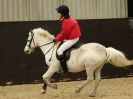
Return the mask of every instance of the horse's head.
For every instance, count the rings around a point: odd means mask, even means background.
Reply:
[[[30,30],[26,45],[24,49],[24,52],[27,54],[32,54],[30,53],[34,51],[36,47],[38,47],[43,46],[40,44],[43,44],[53,40],[55,38],[53,36],[49,34],[49,32],[41,28],[35,28],[37,29]]]
[[[34,34],[35,36],[34,30],[30,30],[29,34],[26,45],[24,49],[24,52],[27,54],[31,54],[29,53],[33,52],[36,47],[34,40]]]

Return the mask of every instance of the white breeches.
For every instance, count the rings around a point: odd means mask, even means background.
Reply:
[[[68,49],[76,43],[79,39],[80,38],[75,38],[77,39],[67,40],[61,45],[57,51],[58,56],[59,55],[62,55],[64,51]]]

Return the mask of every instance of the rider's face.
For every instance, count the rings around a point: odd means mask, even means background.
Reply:
[[[58,14],[58,19],[61,19],[62,17],[62,16],[59,12]]]

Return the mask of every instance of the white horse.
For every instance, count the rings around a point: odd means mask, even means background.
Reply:
[[[133,65],[133,60],[128,60],[121,51],[119,51],[111,47],[107,48],[104,47],[104,46],[97,43],[90,43],[82,45],[80,48],[79,48],[71,52],[71,56],[69,60],[67,61],[68,71],[71,72],[80,72],[84,70],[86,70],[87,78],[88,79],[81,84],[75,89],[75,92],[80,92],[83,87],[93,80],[94,80],[94,74],[95,76],[95,85],[93,90],[90,94],[90,96],[95,96],[99,84],[101,80],[101,76],[100,73],[102,68],[104,64],[108,62],[115,66],[122,67],[126,66]],[[44,81],[44,84],[41,91],[43,92],[41,93],[46,93],[46,90],[47,86],[54,87],[52,88],[57,88],[57,85],[50,82],[50,80],[54,73],[58,72],[60,69],[61,68],[60,63],[57,59],[56,56],[56,51],[60,42],[55,44],[52,42],[54,38],[54,36],[52,35],[47,31],[41,28],[36,28],[29,32],[29,36],[27,40],[27,43],[24,49],[24,52],[28,54],[29,54],[34,51],[34,50],[36,47],[40,47],[45,56],[45,61],[46,63],[49,67],[46,73],[42,76]]]

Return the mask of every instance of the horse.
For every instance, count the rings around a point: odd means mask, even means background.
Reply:
[[[112,47],[107,47],[107,48],[102,45],[98,43],[93,42],[91,43],[87,43],[82,45],[78,48],[74,50],[71,51],[71,56],[69,60],[67,61],[68,71],[73,73],[80,72],[84,70],[86,71],[87,76],[87,80],[86,80],[78,86],[76,87],[75,92],[78,93],[89,83],[94,80],[95,80],[95,83],[94,88],[90,94],[92,97],[96,96],[96,92],[98,87],[101,80],[101,69],[103,68],[104,64],[109,63],[115,66],[124,68],[126,66],[133,65],[133,60],[130,60],[125,57],[124,53]],[[41,93],[44,94],[46,93],[47,86],[57,89],[57,84],[51,83],[51,81],[50,80],[53,75],[61,69],[61,66],[59,61],[56,56],[56,52],[58,47],[61,42],[54,43],[53,40],[55,37],[46,30],[41,28],[34,28],[33,30],[29,31],[29,34],[26,45],[25,44],[24,52],[27,54],[31,54],[35,49],[39,47],[45,56],[45,61],[49,68],[48,69],[42,76],[44,83],[41,90]]]

